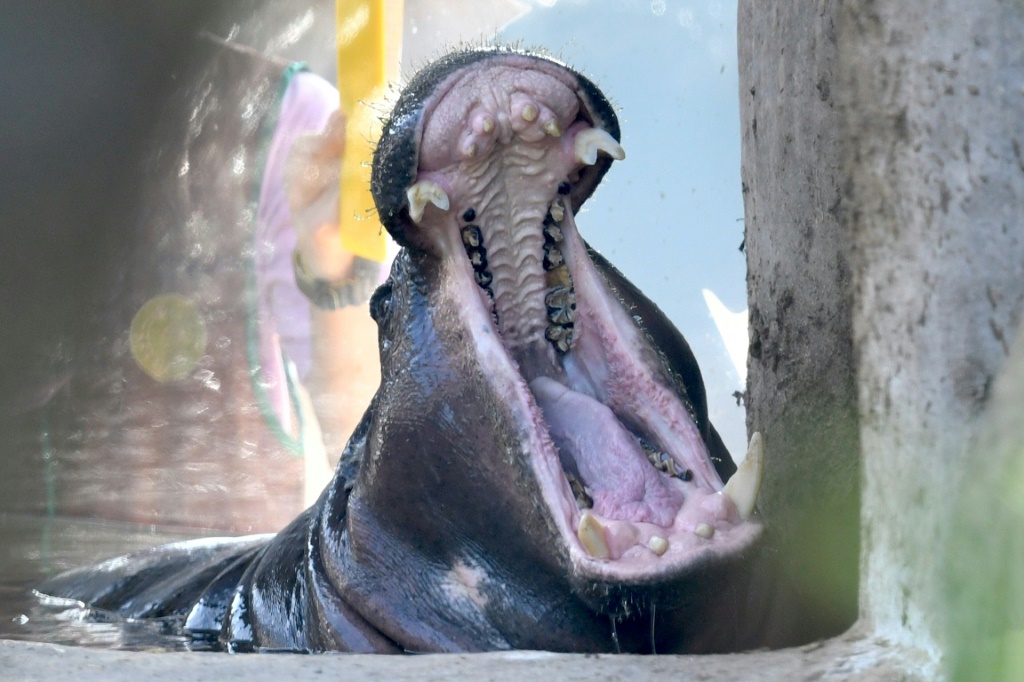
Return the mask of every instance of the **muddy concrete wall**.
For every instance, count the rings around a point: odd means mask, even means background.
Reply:
[[[854,315],[864,471],[863,508],[862,615],[891,640],[911,642],[940,654],[944,633],[944,606],[949,600],[941,579],[950,539],[948,512],[963,486],[978,472],[966,465],[985,413],[992,403],[992,382],[1004,364],[1020,322],[1024,293],[1024,165],[1021,148],[1024,143],[1024,4],[994,0],[944,0],[932,3],[864,0],[845,2],[839,18],[840,82],[844,90],[842,145],[848,222],[853,235]],[[976,532],[995,532],[1004,520],[993,518]]]
[[[1021,625],[1021,546],[1018,519],[1021,509],[1020,404],[1012,378],[992,392],[1020,326],[1024,301],[1024,133],[1024,4],[994,0],[945,0],[929,3],[898,0],[821,1],[810,4],[740,2],[740,61],[751,333],[748,397],[748,428],[765,433],[766,481],[760,506],[777,533],[782,565],[801,590],[805,613],[824,633],[850,612],[852,548],[856,548],[855,490],[861,482],[860,619],[878,638],[926,653],[931,663],[998,660]],[[836,599],[831,611],[818,600]]]
[[[940,621],[945,629],[940,644],[945,653],[952,679],[980,679],[1011,680],[1024,678],[1024,532],[1024,375],[1024,334],[1018,332],[1012,353],[993,388],[990,409],[984,418],[978,440],[969,447],[958,468],[962,470],[954,500],[947,506],[950,541],[942,563],[940,589],[946,609]]]
[[[841,193],[839,114],[835,104],[837,49],[834,21],[840,2],[823,0],[812,3],[761,3],[749,0],[739,2],[738,29],[743,166],[750,333],[747,397],[748,430],[764,434],[766,469],[759,505],[772,528],[783,579],[796,587],[801,622],[807,639],[834,634],[848,626],[857,616],[858,513],[859,454],[852,340],[852,284],[848,261],[851,248]]]

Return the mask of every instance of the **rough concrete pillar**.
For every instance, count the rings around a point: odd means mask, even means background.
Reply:
[[[948,626],[942,643],[951,679],[1024,680],[1024,417],[1024,333],[1018,331],[1011,355],[993,389],[991,403],[983,422],[979,439],[968,451],[960,467],[964,471],[956,498],[949,506],[950,544],[946,553],[943,584]]]
[[[990,399],[993,379],[1003,364],[1021,319],[1024,281],[1024,3],[995,0],[845,0],[837,20],[843,123],[841,147],[847,181],[844,202],[852,235],[855,290],[853,316],[858,362],[862,457],[864,462],[861,616],[892,643],[922,647],[938,659],[943,649],[947,596],[941,580],[951,536],[949,514],[964,483],[972,479],[969,454]],[[994,518],[974,532],[989,533],[1004,521]]]
[[[851,320],[852,288],[848,259],[851,244],[842,220],[839,129],[839,113],[836,107],[837,48],[834,22],[840,0],[795,3],[740,0],[738,17],[743,189],[744,193],[750,329],[747,399],[748,431],[760,430],[764,436],[766,468],[759,505],[771,527],[783,579],[796,587],[797,601],[784,607],[798,610],[805,640],[836,634],[856,619],[859,545],[859,456]]]

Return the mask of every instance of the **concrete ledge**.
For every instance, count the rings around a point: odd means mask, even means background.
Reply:
[[[344,675],[346,680],[446,680],[455,678],[521,681],[525,679],[598,680],[607,679],[682,680],[846,680],[865,681],[929,679],[935,672],[922,668],[925,659],[887,645],[857,627],[839,637],[795,649],[744,654],[701,656],[635,656],[559,654],[525,651],[477,654],[407,656],[247,654],[158,653],[111,651],[0,639],[0,679],[51,680],[71,676],[80,681],[129,682],[205,678],[244,679],[254,682]]]

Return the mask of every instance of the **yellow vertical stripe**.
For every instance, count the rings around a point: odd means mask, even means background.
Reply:
[[[401,47],[403,0],[336,0],[338,69],[338,85],[342,110],[347,118],[346,139],[340,183],[340,231],[343,246],[355,254],[378,262],[384,260],[386,251],[385,236],[376,215],[369,189],[370,169],[373,148],[380,133],[381,106],[388,82],[397,78]]]

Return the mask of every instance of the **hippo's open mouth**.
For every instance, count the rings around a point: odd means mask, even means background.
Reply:
[[[746,574],[757,567],[754,543],[762,527],[752,514],[761,474],[759,438],[737,472],[708,420],[700,372],[685,341],[656,307],[581,239],[574,217],[615,158],[624,158],[616,117],[604,96],[587,79],[551,59],[498,49],[455,52],[422,70],[403,90],[375,153],[371,188],[383,224],[405,247],[369,304],[380,331],[381,385],[344,451],[334,478],[317,503],[275,536],[163,547],[64,574],[39,587],[45,593],[75,599],[129,618],[178,619],[192,641],[233,650],[472,651],[514,648],[565,651],[722,651],[752,644],[746,633],[762,625]]]
[[[419,93],[416,80],[405,91],[418,96],[418,107],[404,112],[401,101],[387,126],[413,131],[411,140],[386,129],[375,163],[375,189],[383,222],[399,241],[437,256],[444,264],[443,293],[468,333],[485,380],[507,399],[516,416],[524,456],[528,457],[553,521],[579,576],[626,583],[648,582],[679,573],[706,559],[738,552],[756,537],[761,526],[749,520],[757,494],[761,460],[758,447],[724,491],[684,386],[600,269],[578,231],[574,215],[614,159],[624,159],[616,118],[607,101],[590,82],[556,62],[505,50],[458,53],[422,77],[433,90]]]

